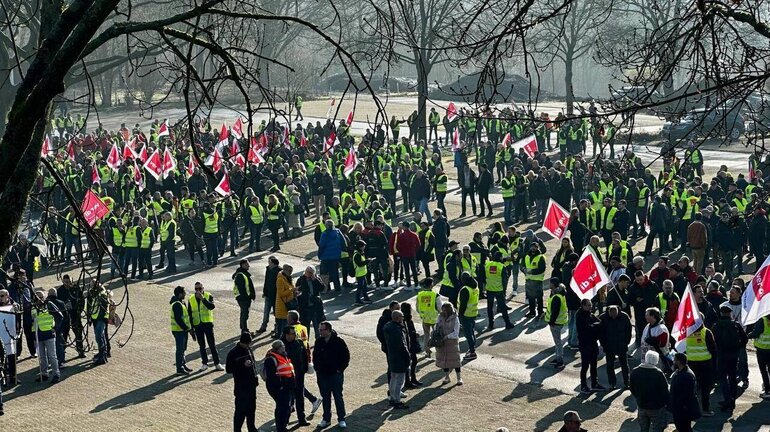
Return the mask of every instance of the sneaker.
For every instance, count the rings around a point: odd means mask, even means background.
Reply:
[[[183,365],[182,368],[189,373],[193,372],[193,370],[187,366],[185,365]]]
[[[59,383],[61,379],[59,375],[56,375],[52,378],[51,383],[54,384]]]
[[[505,329],[508,330],[512,329],[516,326],[512,323],[508,323],[507,325],[506,323]]]
[[[216,364],[215,366],[215,370],[218,371],[223,371],[226,369],[220,364]]]
[[[347,425],[345,421],[343,420],[338,422],[338,427],[342,429],[346,429],[347,427]]]
[[[401,391],[400,398],[403,399],[408,397],[408,395],[406,393],[402,392]]]
[[[760,398],[764,399],[765,400],[770,400],[770,391],[766,391],[760,394]]]
[[[549,362],[549,364],[554,365],[555,365],[559,363],[558,359],[555,358]]]
[[[449,377],[444,377],[446,378],[442,381],[442,385],[445,385],[450,383],[451,382],[451,378]]]
[[[458,379],[457,384],[457,386],[462,386],[464,384],[462,379],[460,379],[462,378]]]
[[[477,354],[474,352],[468,352],[464,357],[464,359],[469,360],[473,360],[477,358]]]
[[[592,390],[585,386],[581,386],[580,390],[580,394],[590,394]]]
[[[182,370],[178,370],[176,373],[176,375],[180,376],[184,376],[189,375],[190,372],[187,371],[183,369]]]
[[[311,414],[314,414],[319,408],[322,404],[322,400],[323,399],[319,398],[314,402],[312,403]]]
[[[209,368],[207,364],[202,364],[198,371],[198,372],[202,372],[206,371]]]
[[[330,426],[331,425],[330,421],[324,420],[322,420],[318,425],[317,427],[320,428],[325,428]]]
[[[555,369],[559,370],[564,369],[565,365],[563,361],[559,361],[554,365]]]

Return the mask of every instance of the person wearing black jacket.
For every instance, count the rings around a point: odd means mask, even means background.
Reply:
[[[592,303],[590,299],[583,299],[581,302],[581,308],[576,315],[576,320],[579,348],[581,359],[581,367],[580,376],[581,386],[580,393],[587,394],[593,391],[602,390],[606,389],[598,383],[597,369],[598,349],[597,343],[600,321],[596,316],[592,314]],[[592,388],[587,386],[586,375],[590,368]]]
[[[286,326],[283,330],[280,340],[284,343],[286,355],[291,361],[294,368],[295,378],[295,382],[293,399],[295,408],[297,413],[298,426],[309,426],[305,416],[305,406],[304,402],[305,387],[304,380],[309,368],[310,354],[306,346],[298,337],[294,326]]]
[[[568,337],[567,341],[568,347],[573,350],[578,350],[578,342],[576,324],[576,316],[577,312],[580,308],[581,299],[577,295],[572,289],[567,289],[565,294],[567,306],[569,322],[568,325]],[[576,266],[580,256],[576,253],[571,253],[568,258],[568,261],[562,266],[561,273],[561,281],[565,286],[569,284],[572,278],[573,271]]]
[[[203,234],[203,219],[197,216],[195,208],[192,208],[187,211],[187,216],[182,219],[180,230],[182,241],[190,257],[190,261],[189,266],[194,266],[195,253],[198,253],[201,263],[205,261],[202,247],[203,243],[202,232]]]
[[[637,347],[641,346],[643,331],[647,324],[645,317],[645,311],[649,308],[655,305],[657,295],[662,291],[656,283],[648,278],[643,271],[639,270],[634,273],[634,281],[629,288],[629,302],[633,309],[635,325],[635,343]]]
[[[391,376],[389,383],[389,402],[391,406],[397,409],[407,408],[407,406],[401,402],[402,390],[405,383],[410,364],[410,356],[407,329],[404,323],[403,313],[399,310],[394,310],[391,314],[392,319],[383,326],[383,333],[385,341],[387,361],[389,372]]]
[[[184,304],[186,295],[185,288],[181,286],[177,286],[174,290],[174,294],[169,301],[172,319],[171,324],[171,331],[175,340],[175,357],[176,371],[177,375],[188,375],[193,370],[186,366],[185,352],[187,345],[188,337],[188,333],[194,335],[193,330],[190,324],[188,311]]]
[[[386,361],[387,359],[387,348],[384,330],[385,325],[392,320],[392,311],[400,310],[401,306],[400,303],[396,301],[391,301],[388,308],[382,311],[382,313],[378,321],[376,329],[376,336],[381,346],[381,351],[386,354]],[[387,377],[387,382],[390,383],[391,379],[391,371],[388,362]]]
[[[701,417],[701,414],[696,394],[696,379],[694,374],[688,366],[687,356],[683,353],[676,353],[674,356],[674,372],[671,377],[670,384],[670,398],[669,409],[673,414],[674,423],[678,432],[692,432],[692,421]]]
[[[458,182],[461,192],[461,213],[460,217],[466,217],[466,199],[470,197],[473,214],[475,216],[477,212],[476,209],[476,202],[475,195],[477,183],[477,174],[471,169],[469,165],[465,162],[459,173]]]
[[[314,267],[308,266],[303,274],[296,279],[295,286],[298,291],[297,295],[298,311],[300,315],[302,325],[308,328],[313,328],[315,337],[319,337],[318,330],[318,326],[320,322],[324,320],[325,313],[321,294],[324,289],[323,282],[318,278]]]
[[[735,408],[735,400],[737,396],[738,385],[737,380],[738,352],[746,349],[748,338],[746,333],[740,324],[732,320],[732,310],[728,305],[720,306],[720,317],[711,329],[716,344],[717,358],[717,377],[724,399],[720,403],[722,411],[729,411]]]
[[[444,262],[443,262],[449,242],[449,237],[451,233],[449,224],[445,216],[441,210],[435,209],[433,217],[433,224],[431,228],[432,236],[434,240],[435,254],[435,259],[437,260],[438,270],[435,277],[438,279],[443,275],[444,267]],[[429,276],[427,273],[425,277]]]
[[[412,304],[404,302],[401,306],[401,310],[404,315],[404,323],[407,330],[409,351],[410,353],[410,374],[406,380],[405,388],[410,389],[416,388],[422,385],[422,383],[416,379],[417,356],[423,349],[419,343],[420,336],[417,332],[413,320]]]
[[[606,355],[608,381],[611,389],[615,389],[617,385],[617,381],[614,368],[616,357],[620,364],[624,383],[624,388],[628,389],[630,385],[627,349],[631,339],[632,326],[629,316],[616,305],[612,305],[607,308],[607,311],[600,316],[600,341]]]
[[[256,398],[256,388],[259,384],[259,380],[254,363],[254,358],[250,348],[250,344],[252,340],[250,333],[246,332],[241,334],[239,342],[235,346],[227,355],[226,364],[226,372],[233,375],[235,403],[234,422],[234,431],[240,431],[245,420],[248,432],[257,432],[258,430],[255,424]]]
[[[65,362],[65,357],[66,339],[69,331],[70,323],[69,325],[70,318],[65,303],[58,298],[57,291],[54,287],[48,290],[48,295],[46,301],[52,303],[61,314],[54,314],[55,321],[56,347],[57,360],[60,368],[62,368]],[[68,330],[65,334],[64,330]]]
[[[665,375],[657,366],[659,359],[659,354],[654,351],[647,351],[641,365],[633,369],[630,375],[630,391],[636,400],[638,409],[638,420],[642,431],[660,432],[665,429],[667,422],[664,410],[669,400],[669,394],[668,383]]]
[[[319,326],[319,331],[322,336],[317,339],[313,352],[313,360],[315,367],[317,380],[323,403],[323,420],[318,426],[323,429],[331,424],[331,401],[333,396],[340,429],[348,427],[345,421],[346,414],[343,393],[344,371],[350,364],[350,352],[344,340],[338,336],[328,321],[324,321]]]
[[[240,328],[242,332],[248,332],[248,325],[249,311],[252,301],[256,299],[254,286],[249,269],[249,261],[246,259],[242,259],[238,269],[233,273],[232,278],[234,282],[233,289],[235,297],[240,309]]]
[[[485,217],[485,202],[488,209],[488,217],[492,218],[492,205],[489,199],[489,191],[491,190],[493,183],[492,173],[488,170],[488,166],[485,162],[479,165],[480,171],[478,178],[477,188],[479,197],[480,211],[479,217]],[[491,154],[494,154],[493,150]]]
[[[268,266],[266,267],[262,295],[264,301],[262,322],[259,328],[256,332],[258,334],[264,333],[266,331],[270,316],[271,311],[274,312],[275,306],[277,276],[281,271],[281,267],[278,259],[273,256],[268,257]],[[271,332],[272,336],[278,336]]]

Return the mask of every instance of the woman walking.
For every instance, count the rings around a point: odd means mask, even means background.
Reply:
[[[457,385],[462,385],[461,366],[459,341],[460,323],[454,307],[451,303],[443,303],[436,327],[441,333],[443,339],[443,343],[437,347],[436,360],[436,366],[444,370],[445,376],[442,384],[447,384],[451,382],[450,375],[451,369],[455,370],[457,378]]]

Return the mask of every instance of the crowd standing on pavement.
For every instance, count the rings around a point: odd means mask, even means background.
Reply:
[[[767,220],[770,162],[758,152],[749,157],[747,174],[733,174],[723,165],[711,179],[704,177],[703,153],[689,142],[682,158],[672,150],[661,155],[662,168],[655,173],[628,147],[616,150],[616,125],[592,111],[583,119],[550,118],[507,108],[499,112],[430,113],[431,134],[442,123],[446,139],[417,140],[416,112],[406,121],[394,119],[355,139],[346,121],[290,126],[270,118],[249,133],[241,120],[216,130],[203,118],[191,132],[165,120],[118,130],[88,129],[84,118],[66,115],[53,119],[45,155],[57,173],[41,172],[38,190],[49,197],[47,206],[30,209],[39,219],[45,254],[23,234],[5,257],[0,304],[15,313],[17,342],[4,356],[5,387],[18,385],[14,367],[23,345],[40,360],[39,381],[60,382],[67,348],[74,346],[78,357],[86,357],[86,331],[91,328],[99,350],[93,364],[105,364],[111,356],[107,327],[116,320],[113,296],[99,281],[75,283],[66,275],[60,288],[47,291],[34,286],[34,275],[44,267],[82,265],[98,261],[98,243],[105,242],[111,251],[110,277],[135,280],[176,273],[176,242],[182,243],[190,261],[212,268],[226,252],[232,257],[281,248],[281,242],[312,231],[321,265],[307,267],[297,279],[291,266],[269,256],[261,293],[265,305],[258,330],[251,332],[248,319],[260,285],[252,278],[249,258],[242,258],[233,276],[233,297],[240,309],[240,340],[221,366],[214,333],[215,298],[199,281],[191,294],[176,286],[169,302],[170,325],[176,349],[176,374],[190,374],[184,355],[189,337],[198,342],[203,371],[209,367],[207,347],[215,369],[233,374],[235,385],[235,428],[254,430],[255,390],[261,378],[275,404],[275,429],[285,431],[294,412],[299,426],[308,426],[304,398],[309,399],[311,415],[322,406],[322,429],[331,425],[333,399],[339,428],[347,427],[343,394],[344,374],[351,361],[348,347],[325,316],[324,301],[351,296],[351,309],[370,304],[375,294],[397,290],[410,294],[411,300],[391,303],[379,319],[376,334],[385,357],[389,404],[395,409],[409,409],[404,391],[422,386],[415,369],[419,356],[433,359],[445,375],[441,385],[463,385],[462,366],[479,357],[477,342],[480,300],[486,299],[486,331],[494,331],[498,314],[506,332],[517,326],[548,326],[555,345],[551,365],[558,371],[565,369],[565,349],[579,352],[581,394],[619,389],[615,364],[621,368],[622,388],[636,397],[641,430],[661,430],[668,422],[667,408],[680,432],[689,430],[692,420],[713,414],[710,401],[715,383],[720,383],[722,411],[730,411],[748,383],[748,353],[752,344],[763,382],[762,399],[770,399],[770,319],[766,316],[747,329],[740,325],[743,279],[752,260],[759,269],[770,249]],[[613,281],[592,299],[579,299],[570,284],[580,254],[588,248],[599,257]],[[704,326],[687,338],[687,352],[674,352],[671,334],[678,307],[688,286],[692,286]],[[532,229],[543,225],[550,199],[569,211],[568,233],[549,263],[544,243]],[[84,220],[68,201],[60,186],[67,186],[78,202],[94,194],[108,209],[84,238]],[[462,213],[451,216],[445,207],[446,194],[453,190],[440,152],[451,144]],[[256,359],[250,347],[252,338],[267,332],[271,314],[274,318],[273,343],[263,359]],[[452,236],[452,225],[461,220],[488,220],[489,228],[468,238]],[[514,323],[507,304],[518,296],[521,281],[527,314]],[[581,430],[578,413],[566,413],[564,430]],[[320,398],[312,394],[304,378],[315,373]],[[510,145],[534,135],[537,150]],[[597,363],[606,360],[607,380],[597,375]],[[658,258],[652,270],[644,267],[648,256]],[[499,192],[503,203],[490,201],[490,192]],[[586,157],[589,140],[596,156]],[[301,97],[294,103],[300,118]],[[160,252],[154,267],[152,250]],[[405,121],[410,133],[399,132]]]

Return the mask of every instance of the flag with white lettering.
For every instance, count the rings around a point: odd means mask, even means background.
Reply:
[[[580,299],[591,299],[596,296],[599,290],[606,285],[610,284],[610,279],[602,263],[590,247],[586,247],[583,252],[574,270],[570,285],[571,289],[575,292]]]
[[[745,326],[755,323],[761,318],[770,314],[770,283],[770,256],[768,256],[759,269],[749,282],[743,294],[742,303],[741,324]]]
[[[677,352],[685,352],[687,345],[687,337],[691,335],[702,327],[703,324],[698,307],[689,283],[688,283],[684,292],[678,308],[676,321],[672,328],[671,334],[675,342],[675,347]]]
[[[543,231],[550,235],[554,238],[560,240],[566,235],[567,227],[569,223],[570,215],[568,211],[566,210],[552,199],[550,199],[545,216],[543,226]]]

